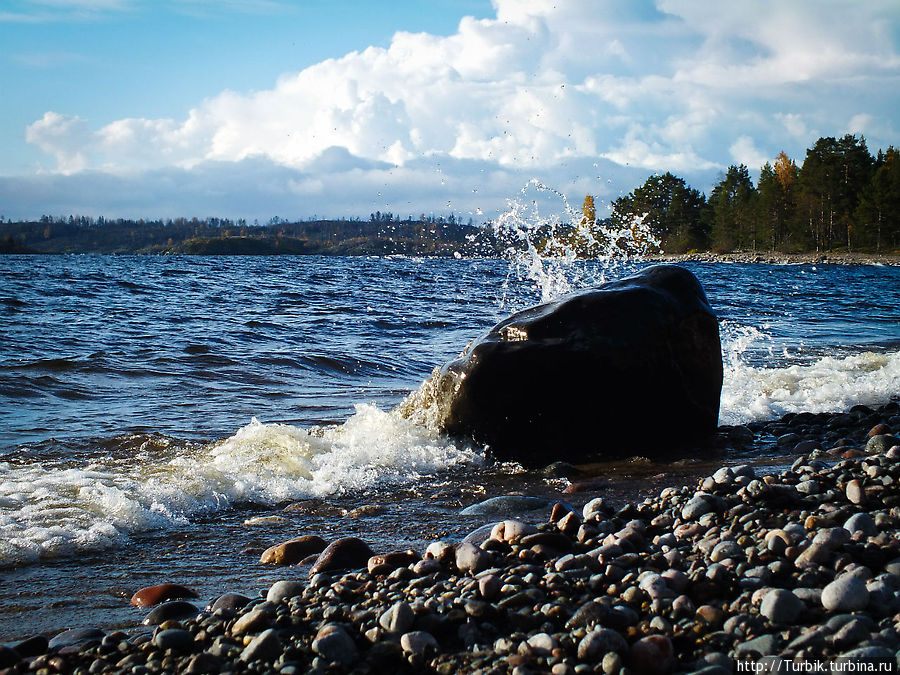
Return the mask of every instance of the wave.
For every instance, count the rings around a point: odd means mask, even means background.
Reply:
[[[68,466],[62,463],[12,461],[0,463],[0,565],[15,565],[121,545],[130,535],[147,530],[170,527],[245,504],[274,506],[288,501],[369,490],[377,486],[413,482],[452,466],[481,462],[481,454],[402,418],[399,414],[382,411],[371,405],[358,405],[355,414],[343,424],[334,427],[305,429],[280,423],[263,424],[255,419],[228,439],[212,445],[192,444],[150,437],[137,450],[126,453],[99,453],[87,464]]]
[[[843,356],[826,355],[807,363],[767,367],[746,365],[738,360],[726,365],[720,410],[720,424],[743,424],[751,421],[776,419],[789,412],[830,412],[845,411],[858,404],[869,405],[883,404],[900,393],[900,351],[888,352],[865,351]]]

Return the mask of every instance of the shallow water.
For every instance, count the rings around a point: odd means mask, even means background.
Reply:
[[[462,534],[482,523],[458,516],[461,506],[510,490],[557,497],[564,482],[545,480],[510,467],[483,467],[479,448],[468,448],[389,413],[434,367],[455,356],[473,338],[512,311],[538,301],[542,289],[513,275],[506,261],[387,258],[201,258],[197,257],[9,256],[0,258],[0,564],[0,641],[77,625],[122,625],[143,617],[126,602],[137,587],[165,581],[183,582],[210,597],[226,591],[252,592],[295,572],[262,568],[257,561],[262,548],[302,533],[363,536],[377,550],[420,545],[436,537]],[[900,268],[686,264],[699,277],[720,320],[726,369],[720,421],[725,425],[774,418],[790,411],[845,410],[857,403],[881,404],[900,391]],[[610,467],[603,495],[627,494],[640,473],[641,485],[661,487],[702,468]],[[581,283],[612,273],[584,261],[575,264]],[[384,510],[362,518],[346,514],[371,503]],[[284,520],[245,526],[249,518],[274,515]],[[569,498],[581,504],[594,493]]]

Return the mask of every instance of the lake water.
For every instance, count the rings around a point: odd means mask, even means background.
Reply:
[[[0,266],[0,642],[74,626],[108,626],[138,623],[143,615],[126,604],[138,587],[169,581],[187,584],[209,598],[226,591],[252,592],[297,572],[264,568],[257,563],[261,549],[302,533],[361,536],[377,550],[389,550],[467,531],[482,523],[459,516],[460,507],[487,496],[513,491],[553,495],[561,486],[510,466],[485,466],[481,451],[417,426],[389,412],[437,366],[457,355],[470,340],[508,314],[538,301],[547,287],[523,277],[506,260],[282,257],[4,256]],[[881,404],[900,393],[900,268],[875,266],[696,264],[684,264],[699,277],[720,320],[726,373],[720,422],[727,425],[777,418],[786,412],[846,410],[856,403]],[[570,281],[553,286],[556,293],[625,274],[629,268],[570,262]],[[610,477],[660,473],[623,464],[609,467]]]

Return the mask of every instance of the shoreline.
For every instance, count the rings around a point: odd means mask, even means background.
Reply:
[[[833,265],[863,265],[900,266],[900,254],[830,252],[790,253],[745,251],[728,253],[698,252],[679,254],[665,254],[642,256],[640,261],[673,263],[684,262],[717,263],[767,264],[776,265],[826,264]]]
[[[371,558],[369,550],[344,564],[347,573],[317,562],[317,574],[309,575],[309,564],[283,568],[282,579],[255,598],[222,598],[198,616],[199,607],[174,598],[151,609],[150,626],[132,633],[93,631],[62,632],[51,641],[40,635],[0,650],[0,672],[19,673],[44,667],[69,672],[305,672],[551,672],[557,675],[594,672],[652,675],[708,669],[708,675],[727,675],[739,662],[784,654],[799,659],[882,659],[900,649],[900,446],[900,405],[894,400],[880,407],[855,406],[845,413],[788,414],[778,420],[720,429],[721,442],[729,447],[765,445],[771,453],[755,466],[746,453],[712,458],[718,469],[706,476],[711,464],[671,466],[666,474],[633,477],[631,489],[623,482],[624,501],[586,474],[579,495],[591,497],[580,510],[557,505],[537,526],[507,513],[472,543],[434,543],[412,556],[398,551]],[[677,482],[660,489],[660,475]],[[559,501],[576,497],[564,489]],[[839,585],[853,588],[841,596]]]

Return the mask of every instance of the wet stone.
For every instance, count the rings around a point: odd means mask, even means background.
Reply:
[[[149,607],[166,601],[178,599],[193,598],[199,597],[195,592],[179,584],[168,583],[140,589],[132,596],[130,602],[133,606],[140,607]]]
[[[193,635],[187,630],[173,628],[157,632],[153,639],[153,644],[158,648],[164,650],[168,649],[177,650],[183,650],[190,646],[193,642]]]
[[[163,623],[168,620],[191,618],[199,614],[199,609],[191,603],[180,600],[176,600],[165,603],[154,608],[145,618],[143,622],[146,625],[158,625]]]

